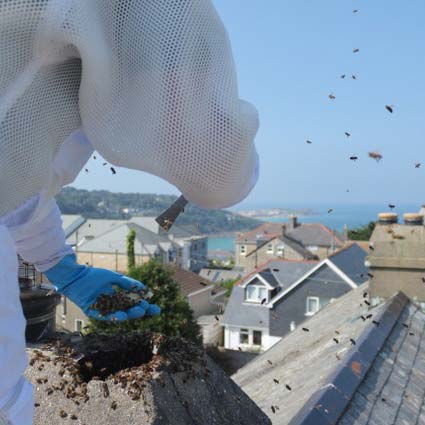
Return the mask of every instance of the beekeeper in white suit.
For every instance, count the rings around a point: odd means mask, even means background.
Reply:
[[[231,206],[246,197],[256,182],[258,174],[258,159],[253,140],[258,128],[257,112],[251,105],[239,99],[234,64],[227,34],[210,0],[8,0],[0,3],[0,424],[31,425],[33,409],[32,387],[22,376],[27,363],[24,336],[25,323],[20,303],[17,276],[17,253],[45,273],[58,290],[79,305],[88,316],[99,317],[90,307],[100,293],[113,293],[112,285],[117,284],[128,290],[143,288],[142,284],[112,272],[78,265],[71,249],[66,245],[59,210],[53,198],[63,186],[73,181],[95,149],[113,165],[146,171],[163,178],[178,188],[189,201],[203,208],[218,208]],[[138,307],[102,319],[126,320],[159,313],[159,308],[144,301]]]

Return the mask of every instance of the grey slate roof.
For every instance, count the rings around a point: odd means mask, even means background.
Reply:
[[[287,289],[290,286],[296,281],[306,274],[310,270],[317,265],[318,261],[305,261],[275,260],[267,264],[267,266],[272,272],[275,277],[279,282],[283,290]]]
[[[73,244],[77,243],[77,234],[78,236],[78,242],[82,241],[85,237],[87,239],[92,239],[97,237],[113,229],[126,223],[126,221],[122,220],[98,219],[87,219],[81,226],[76,229],[71,233],[67,235],[67,243]],[[62,216],[63,220],[67,216]]]
[[[267,269],[267,270],[260,271],[258,274],[264,279],[266,280],[268,284],[274,288],[276,288],[280,286],[280,284],[279,282],[271,270]]]
[[[237,280],[241,278],[245,273],[243,268],[234,267],[232,270],[222,269],[213,269],[205,268],[201,269],[199,274],[204,278],[208,279],[214,282],[218,282],[230,280]]]
[[[270,349],[256,358],[232,376],[235,381],[271,419],[274,424],[288,424],[291,420],[316,391],[320,390],[326,382],[327,377],[333,372],[340,362],[335,355],[342,359],[351,347],[350,338],[357,340],[373,318],[363,321],[360,316],[369,311],[364,303],[363,293],[368,290],[368,283],[359,288],[353,290],[330,304],[311,318],[304,326],[308,328],[309,332],[302,331],[301,326],[284,338]],[[382,305],[370,310],[374,316],[384,309]],[[272,405],[280,408],[273,413],[271,409]],[[291,386],[291,391],[286,389],[285,384]],[[338,338],[338,344],[333,341],[334,336]],[[273,379],[277,379],[279,384],[274,383]],[[338,336],[335,331],[339,332]]]
[[[228,301],[222,321],[222,325],[242,327],[249,326],[247,327],[263,328],[268,330],[270,318],[270,309],[264,306],[253,304],[244,304],[245,290],[238,285],[233,288],[232,293]]]
[[[365,265],[365,261],[368,254],[358,245],[354,243],[342,249],[329,257],[329,260],[333,263],[342,271],[349,277],[358,285],[368,280],[368,270]]]
[[[117,226],[113,226],[112,230],[108,231],[94,239],[88,241],[79,246],[79,252],[117,253],[126,254],[126,242],[128,234],[132,229],[136,231],[136,237],[135,250],[135,254],[139,255],[143,253],[144,255],[153,254],[159,245],[163,250],[167,250],[174,245],[172,241],[162,236],[154,234],[148,230],[133,223],[125,223]]]
[[[309,332],[298,329],[236,373],[233,378],[272,420],[273,424],[311,425],[398,425],[425,424],[425,313],[402,293],[396,294],[384,304],[365,311],[364,299],[366,284],[360,288],[353,290],[318,313],[306,324]],[[272,412],[271,405],[280,407]],[[372,318],[366,319],[367,314],[373,314]],[[289,384],[291,391],[283,386]],[[334,342],[332,338],[337,338],[339,343]],[[272,380],[277,378],[279,385]],[[350,343],[351,337],[356,345]]]
[[[67,238],[84,224],[85,220],[81,215],[73,215],[67,214],[69,215],[62,215],[62,227],[64,231],[65,235],[66,239]]]
[[[133,217],[130,221],[139,225],[149,230],[154,233],[159,234],[163,234],[172,235],[176,238],[186,238],[198,236],[201,236],[202,234],[195,225],[190,224],[186,225],[174,224],[170,230],[166,232],[161,229],[159,225],[156,221],[155,217]]]
[[[408,425],[413,424],[424,425],[425,421],[425,315],[418,307],[407,301],[396,324],[389,334],[382,348],[379,352],[362,382],[351,399],[347,409],[339,419],[338,425],[359,425],[404,424]],[[404,327],[403,323],[408,324],[409,328]]]
[[[287,231],[287,236],[297,241],[307,247],[310,246],[332,246],[334,236],[332,231],[327,227],[322,224],[314,223],[302,223],[291,231]],[[336,233],[335,236],[335,246],[342,246],[342,237]]]
[[[334,236],[332,230],[320,223],[299,223],[295,229],[291,230],[287,227],[286,230],[286,236],[305,246],[325,246],[329,247],[332,246]],[[266,222],[254,229],[241,235],[237,238],[236,243],[255,243],[258,239],[269,240],[275,237],[283,234],[283,228],[286,223],[274,223]],[[335,246],[342,246],[343,242],[342,237],[339,233],[335,233]]]
[[[317,256],[307,249],[299,242],[287,236],[282,235],[280,236],[276,236],[270,239],[268,239],[259,244],[258,246],[246,255],[247,258],[255,254],[259,250],[269,243],[273,239],[277,238],[284,244],[289,246],[296,252],[304,258],[302,259],[310,260],[314,260],[318,258]]]
[[[245,290],[239,284],[234,287],[228,302],[222,322],[223,325],[235,326],[240,327],[246,326],[269,329],[271,310],[265,306],[244,303]],[[268,263],[264,270],[258,272],[274,287],[280,286],[284,290],[305,274],[309,270],[315,266],[318,262],[305,262],[285,260],[276,260]],[[253,273],[245,278],[245,281],[254,277],[256,273]]]

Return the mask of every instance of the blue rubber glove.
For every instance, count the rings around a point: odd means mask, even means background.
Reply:
[[[131,292],[137,292],[144,289],[145,285],[133,279],[108,270],[93,268],[77,264],[75,255],[71,254],[66,256],[57,264],[45,273],[50,282],[55,286],[58,292],[64,295],[80,307],[87,316],[100,320],[121,321],[136,319],[145,316],[151,316],[160,314],[160,309],[157,305],[151,304],[143,300],[136,306],[126,311],[118,311],[106,316],[100,315],[99,311],[91,308],[99,295],[104,294],[112,295],[116,292],[113,288],[114,284],[125,290]]]

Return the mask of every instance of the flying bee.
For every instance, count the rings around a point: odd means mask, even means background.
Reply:
[[[331,95],[330,93],[328,97],[330,97],[328,98],[332,100],[336,99],[336,96],[331,93]]]
[[[385,108],[386,108],[388,112],[393,113],[394,111],[394,105],[386,105]]]
[[[350,156],[350,160],[354,161],[354,162],[358,160],[358,157],[354,155],[352,156]]]
[[[359,48],[355,48],[354,50],[353,48],[353,53],[356,53],[360,51],[360,49]]]
[[[377,161],[378,162],[383,159],[383,156],[378,152],[369,152],[368,154],[370,158],[371,158]]]

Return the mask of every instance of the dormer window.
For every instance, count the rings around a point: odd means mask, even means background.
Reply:
[[[245,255],[246,253],[246,245],[241,245],[240,248],[240,253],[241,255]]]
[[[274,252],[273,244],[271,243],[270,242],[267,246],[267,254],[273,254]]]
[[[245,300],[249,302],[262,303],[263,301],[266,302],[268,301],[268,292],[267,288],[262,285],[250,284],[252,285],[247,286],[246,289],[246,293]]]

